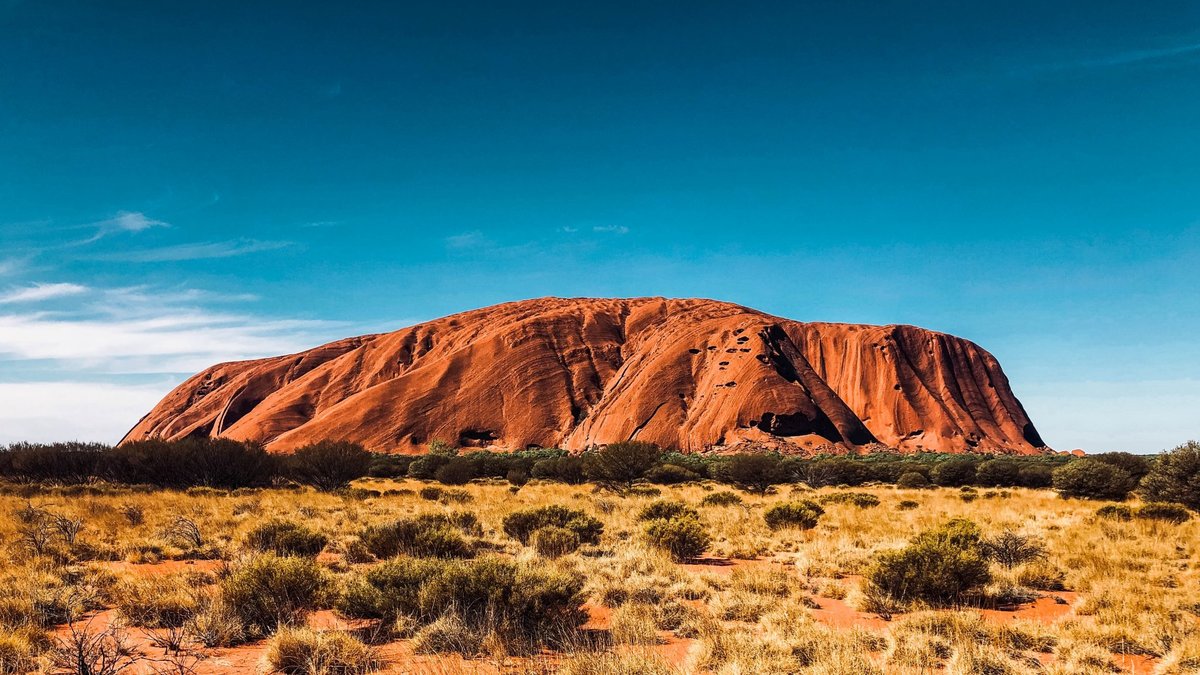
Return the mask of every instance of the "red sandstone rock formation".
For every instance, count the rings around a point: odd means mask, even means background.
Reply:
[[[125,436],[125,441],[154,437],[179,438],[195,434],[261,440],[274,452],[325,439],[350,439],[376,451],[419,452],[432,440],[499,448],[556,447],[575,449],[632,438],[686,451],[760,443],[802,452],[829,445],[848,450],[881,444],[905,451],[1036,453],[1047,450],[993,356],[967,340],[910,326],[877,326],[796,322],[728,303],[707,300],[546,298],[500,305],[450,316],[390,333],[345,339],[295,355],[216,365],[177,386]]]

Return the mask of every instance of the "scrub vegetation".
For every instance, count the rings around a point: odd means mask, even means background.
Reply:
[[[244,443],[189,441],[140,447],[14,446],[0,458],[0,673],[205,673],[265,670],[287,673],[439,672],[710,673],[1187,673],[1200,671],[1200,524],[1195,515],[1196,443],[1156,457],[1046,458],[895,456],[746,459],[666,453],[638,443],[574,456],[551,450],[498,455],[462,454],[441,445],[419,459],[375,456],[347,444],[331,444],[282,460]],[[220,462],[202,461],[203,448],[216,448]],[[769,481],[755,481],[748,467],[764,468]],[[161,466],[158,451],[184,466]]]

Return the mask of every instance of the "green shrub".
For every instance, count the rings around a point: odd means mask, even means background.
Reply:
[[[579,548],[580,544],[579,536],[573,531],[565,528],[554,526],[547,526],[535,530],[531,537],[531,545],[539,555],[549,558],[556,558],[573,552]]]
[[[478,476],[476,463],[469,458],[456,456],[451,458],[434,472],[434,478],[443,484],[452,485],[463,485]]]
[[[271,552],[281,556],[294,555],[315,557],[323,550],[328,540],[326,536],[297,523],[276,520],[265,523],[251,530],[246,536],[245,543],[249,548],[262,552]]]
[[[472,557],[475,548],[461,533],[478,530],[478,522],[473,514],[463,512],[456,514],[423,514],[418,516],[398,519],[389,523],[368,527],[360,537],[365,549],[380,560],[402,554],[417,557],[458,558]]]
[[[1135,483],[1149,473],[1152,463],[1148,458],[1126,452],[1109,452],[1090,456],[1092,459],[1112,465],[1123,470],[1131,476]]]
[[[660,464],[647,470],[643,476],[644,480],[653,483],[666,485],[670,485],[700,480],[700,475],[684,467],[672,464]]]
[[[393,622],[400,616],[416,617],[421,613],[418,595],[423,585],[445,567],[446,563],[440,560],[398,557],[383,562],[358,575],[351,576],[346,582],[338,600],[338,609],[347,616],[354,618],[382,619],[386,622]]]
[[[345,442],[324,441],[298,448],[293,454],[282,457],[287,476],[300,483],[310,485],[322,491],[331,491],[347,487],[351,481],[367,475],[372,463],[372,455],[361,446],[353,443]]]
[[[783,459],[778,453],[742,453],[731,456],[718,465],[717,476],[722,480],[733,484],[742,489],[764,495],[775,485],[786,482],[790,476]]]
[[[981,463],[976,467],[975,478],[975,484],[986,487],[1006,487],[1018,485],[1020,481],[1020,467],[1016,462],[1006,459],[991,459]]]
[[[327,590],[327,578],[311,558],[281,557],[269,553],[254,557],[235,569],[221,584],[221,593],[229,608],[237,614],[244,624],[262,633],[269,633],[279,626],[301,624],[308,613],[318,605]]]
[[[764,520],[767,526],[773,530],[778,529],[791,528],[807,530],[816,527],[819,519],[824,513],[824,509],[815,502],[808,500],[778,503],[764,512]]]
[[[937,485],[947,487],[958,487],[971,484],[975,481],[977,462],[971,459],[962,458],[946,460],[935,465],[931,471],[931,479]]]
[[[1200,511],[1200,442],[1190,441],[1158,456],[1143,479],[1138,490],[1143,499],[1153,502],[1168,502],[1181,504],[1193,510]]]
[[[929,487],[930,483],[928,479],[925,475],[915,471],[908,471],[900,475],[896,481],[896,487],[904,489],[921,489]]]
[[[698,518],[699,514],[694,508],[684,502],[676,500],[658,500],[647,505],[639,513],[638,520],[643,521],[684,517]]]
[[[912,510],[918,508],[920,505],[920,503],[914,500],[901,500],[897,505],[898,510]]]
[[[1124,500],[1136,484],[1128,472],[1114,465],[1091,458],[1075,460],[1053,471],[1053,486],[1062,496],[1091,499]]]
[[[1139,519],[1169,522],[1175,524],[1180,524],[1187,521],[1191,518],[1191,513],[1181,505],[1170,503],[1147,503],[1139,508],[1134,515]]]
[[[551,634],[556,629],[576,628],[587,618],[582,608],[583,580],[578,576],[536,564],[523,564],[497,557],[488,557],[476,560],[448,563],[421,588],[419,595],[421,614],[429,620],[454,612],[469,625],[478,626],[498,622],[504,627],[514,629],[529,639]]]
[[[436,486],[425,486],[420,489],[418,494],[423,499],[430,501],[437,501],[443,496],[443,489]]]
[[[628,487],[658,463],[663,451],[653,444],[636,441],[630,441],[610,444],[598,450],[583,453],[583,471],[589,479],[599,482],[621,483]]]
[[[729,491],[721,491],[719,492],[714,492],[705,496],[700,502],[702,506],[728,506],[739,505],[743,503],[743,499],[736,493]]]
[[[1129,521],[1133,518],[1133,513],[1131,508],[1125,505],[1119,504],[1111,504],[1101,507],[1096,511],[1096,515],[1101,518],[1112,520],[1125,521]]]
[[[502,526],[505,533],[524,544],[528,544],[533,532],[544,527],[553,526],[571,530],[577,535],[581,543],[597,544],[603,529],[602,522],[582,511],[555,505],[511,512],[503,520]]]
[[[645,538],[651,546],[666,551],[675,561],[684,561],[698,557],[706,550],[711,541],[711,537],[697,518],[691,515],[686,515],[667,519],[657,519],[649,521],[645,528]]]
[[[318,632],[308,628],[283,628],[267,644],[267,660],[274,671],[286,675],[357,675],[370,672],[379,668],[381,664],[373,649],[348,633],[337,631]]]
[[[530,642],[540,641],[544,636],[579,626],[587,618],[583,610],[583,582],[581,578],[538,563],[522,563],[495,557],[466,561],[422,560],[399,558],[388,561],[349,581],[338,608],[349,617],[391,620],[405,616],[420,625],[429,624],[447,616],[453,616],[479,634],[495,631],[506,636],[515,636]]]
[[[900,602],[919,600],[937,606],[943,606],[960,602],[964,595],[988,583],[991,579],[982,539],[978,527],[969,521],[957,519],[919,535],[904,549],[880,554],[867,576],[869,586]]]
[[[822,504],[850,504],[860,508],[868,508],[878,506],[880,502],[879,498],[872,494],[863,492],[836,492],[819,497]]]

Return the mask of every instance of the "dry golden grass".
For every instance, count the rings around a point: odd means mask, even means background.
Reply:
[[[8,489],[0,498],[0,673],[50,668],[53,642],[43,632],[102,609],[146,628],[182,624],[196,650],[243,639],[214,590],[226,571],[224,564],[144,566],[164,560],[211,559],[234,562],[249,553],[243,542],[248,531],[270,518],[295,522],[328,536],[329,544],[318,560],[336,582],[369,563],[358,538],[367,526],[417,514],[470,511],[479,518],[480,530],[470,536],[482,551],[551,566],[582,577],[595,631],[553,637],[550,651],[539,655],[506,648],[502,638],[469,634],[449,615],[432,625],[363,637],[406,644],[405,653],[466,652],[485,664],[511,655],[532,672],[895,673],[1101,673],[1116,667],[1171,673],[1200,672],[1200,520],[1177,525],[1147,520],[1111,521],[1093,516],[1100,503],[1060,499],[1049,491],[1012,489],[965,501],[955,489],[856,488],[879,497],[881,505],[863,508],[850,503],[825,503],[825,513],[814,530],[769,530],[761,515],[773,503],[837,493],[784,486],[766,498],[743,493],[739,505],[702,506],[701,499],[724,486],[697,484],[661,488],[661,498],[680,499],[696,507],[713,540],[703,560],[680,565],[643,544],[637,513],[656,497],[623,495],[591,487],[533,481],[517,490],[502,481],[476,481],[440,501],[422,498],[420,481],[366,479],[347,495],[285,489],[166,492],[104,486],[86,489]],[[859,579],[879,552],[904,546],[916,534],[953,518],[971,519],[988,535],[1010,530],[1039,537],[1047,547],[1045,558],[1006,570],[994,564],[991,594],[1039,596],[1059,587],[1071,605],[1050,613],[1023,612],[1020,620],[993,611],[910,608],[887,623],[859,610],[867,605]],[[502,522],[508,512],[550,504],[583,510],[605,523],[601,542],[549,561],[503,533]],[[31,506],[84,523],[72,542],[21,520]],[[755,557],[758,562],[729,564],[724,559]],[[898,508],[902,500],[917,501],[917,508]],[[265,642],[245,647],[267,651]]]

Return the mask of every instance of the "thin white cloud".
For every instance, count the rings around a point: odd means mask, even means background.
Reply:
[[[445,242],[448,247],[456,249],[474,248],[484,246],[490,243],[488,239],[484,236],[482,232],[476,230],[446,237]]]
[[[66,379],[122,373],[190,373],[220,362],[292,353],[320,344],[347,329],[336,322],[311,321],[276,318],[214,309],[215,303],[239,303],[254,300],[254,295],[215,293],[198,289],[137,287],[93,288],[74,305],[48,312],[31,308],[0,312],[0,371],[25,372],[42,380],[69,375]]]
[[[138,232],[155,227],[165,227],[169,225],[165,222],[147,217],[144,213],[138,212],[128,212],[122,211],[109,221],[115,229],[133,232]]]
[[[1084,69],[1111,68],[1125,66],[1151,65],[1170,62],[1181,57],[1200,55],[1200,42],[1193,41],[1165,47],[1129,50],[1101,57],[1063,61],[1033,68],[1030,72],[1051,72]]]
[[[27,259],[11,257],[0,259],[0,276],[12,276],[24,270],[28,264]]]
[[[108,219],[88,224],[84,227],[94,228],[95,232],[91,238],[75,243],[79,245],[92,243],[112,234],[124,232],[135,233],[158,227],[170,227],[169,223],[152,218],[141,212],[125,211],[119,211],[116,215]]]
[[[1106,58],[1083,62],[1084,66],[1114,66],[1161,60],[1186,55],[1200,53],[1200,43],[1194,43],[1158,49],[1134,50],[1122,53]]]
[[[72,283],[37,283],[26,287],[14,289],[0,295],[0,304],[29,303],[61,298],[83,294],[90,290],[85,286]]]
[[[623,235],[629,233],[629,227],[621,225],[599,225],[592,228],[593,232],[600,233],[606,233]]]
[[[296,352],[316,344],[321,340],[313,334],[332,325],[327,323],[289,320],[266,320],[258,317],[191,309],[152,317],[125,318],[102,316],[80,319],[42,313],[0,315],[0,360],[57,362],[63,369],[99,374],[124,373],[176,373],[197,371],[215,363]]]
[[[225,258],[281,249],[292,246],[292,242],[282,241],[264,241],[248,239],[240,239],[226,241],[182,244],[139,250],[134,250],[93,256],[93,259],[118,262],[174,262],[192,260]]]

